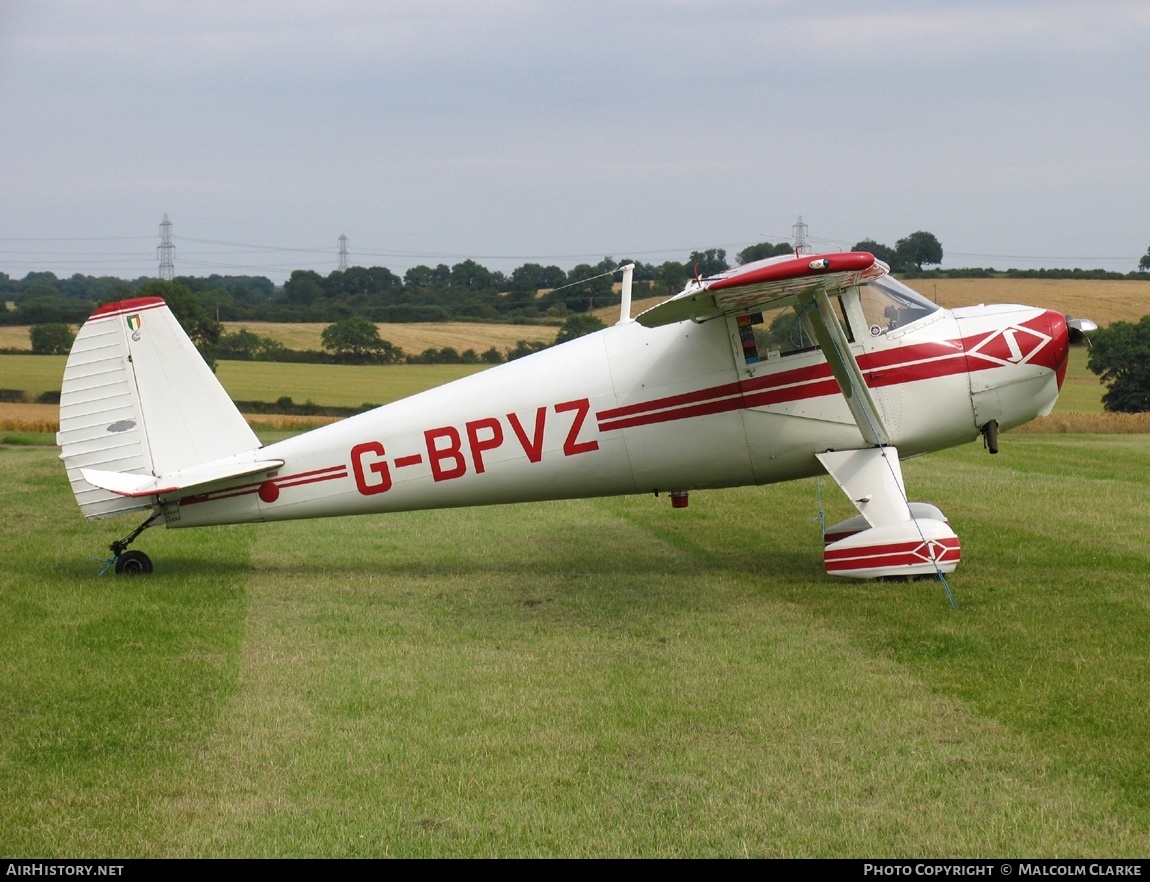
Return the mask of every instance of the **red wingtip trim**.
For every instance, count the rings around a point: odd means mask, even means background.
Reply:
[[[844,252],[818,255],[800,255],[790,259],[773,263],[742,273],[736,273],[728,277],[713,282],[708,286],[709,290],[720,290],[767,282],[779,281],[838,272],[861,272],[874,266],[875,256],[868,252]]]

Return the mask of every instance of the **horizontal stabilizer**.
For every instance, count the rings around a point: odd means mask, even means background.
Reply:
[[[159,477],[104,471],[86,468],[81,469],[82,476],[89,484],[125,497],[136,498],[148,496],[187,495],[187,491],[225,480],[247,476],[276,469],[284,464],[283,460],[267,460],[254,462],[239,463],[231,462],[208,464],[181,470],[177,472]]]
[[[836,291],[873,280],[889,272],[887,265],[867,252],[847,252],[818,255],[795,255],[758,261],[694,283],[678,295],[640,314],[636,319],[641,325],[652,328],[687,320],[699,322],[722,316],[754,312],[769,303],[779,304],[789,298],[818,293]]]

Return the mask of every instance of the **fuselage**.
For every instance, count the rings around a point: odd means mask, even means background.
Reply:
[[[165,506],[165,521],[172,527],[356,514],[774,483],[821,473],[816,453],[868,446],[821,351],[802,340],[802,315],[777,317],[792,325],[784,343],[760,333],[770,321],[757,314],[647,328],[633,320],[261,449],[259,458],[284,461],[279,470],[206,488]],[[926,306],[877,309],[866,302],[865,289],[849,289],[834,299],[850,336],[850,346],[897,450],[904,457],[969,442],[991,421],[1006,430],[1050,411],[1065,374],[1068,348],[1066,322],[1061,314],[1023,306],[996,306],[949,310]]]

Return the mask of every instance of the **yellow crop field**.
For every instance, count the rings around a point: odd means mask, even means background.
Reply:
[[[906,282],[910,287],[944,307],[950,308],[988,303],[1015,303],[1052,309],[1077,317],[1090,318],[1102,327],[1117,321],[1137,322],[1150,311],[1150,281],[1132,280],[982,279],[916,279]]]
[[[997,303],[1013,303],[1052,309],[1077,317],[1090,318],[1102,327],[1117,321],[1137,322],[1150,311],[1150,280],[1075,280],[1047,279],[964,279],[908,279],[905,284],[929,299],[947,308]],[[594,314],[608,325],[618,320],[618,306],[595,310]],[[632,303],[631,315],[635,316],[660,302],[661,298],[649,298]]]
[[[452,346],[460,353],[470,348],[481,353],[492,347],[502,352],[515,348],[519,341],[552,343],[559,329],[554,326],[447,322],[443,323],[376,323],[381,338],[399,347],[407,354],[418,354],[430,348],[439,349]],[[230,332],[246,329],[255,334],[275,340],[294,350],[322,350],[321,336],[325,323],[225,322],[225,329]]]
[[[10,349],[31,350],[31,346],[28,326],[0,326],[0,349]]]
[[[1150,312],[1150,280],[970,279],[911,279],[906,284],[946,308],[984,303],[1016,303],[1053,309],[1078,317],[1088,317],[1103,327],[1119,320],[1136,322]],[[519,341],[551,343],[559,330],[554,326],[450,322],[442,323],[376,323],[381,337],[410,354],[418,354],[430,348],[440,349],[450,346],[461,352],[471,348],[478,352],[494,347],[501,352],[514,348]],[[225,322],[225,329],[232,332],[242,329],[276,340],[292,350],[322,350],[321,335],[326,323]],[[0,349],[31,349],[27,326],[0,326]],[[609,326],[618,320],[618,306],[596,309],[593,313]],[[648,298],[632,303],[632,317],[658,303],[661,298]]]
[[[59,407],[55,405],[27,404],[0,402],[0,431],[17,432],[56,433],[59,428]]]
[[[381,338],[401,348],[406,354],[418,354],[430,348],[452,347],[461,352],[471,348],[480,353],[494,346],[501,353],[514,348],[519,341],[553,343],[559,327],[543,325],[485,324],[462,322],[441,323],[377,323]],[[224,322],[225,331],[231,332],[246,329],[257,335],[270,338],[293,350],[322,350],[321,334],[327,323]],[[0,349],[15,349],[30,350],[29,328],[25,326],[0,326]]]

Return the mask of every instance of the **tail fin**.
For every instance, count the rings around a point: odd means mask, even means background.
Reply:
[[[260,443],[162,299],[149,297],[106,304],[93,314],[78,333],[67,362],[61,390],[59,446],[75,496],[86,519],[151,508],[155,498],[102,489],[85,480],[82,470],[156,478],[260,447]]]

